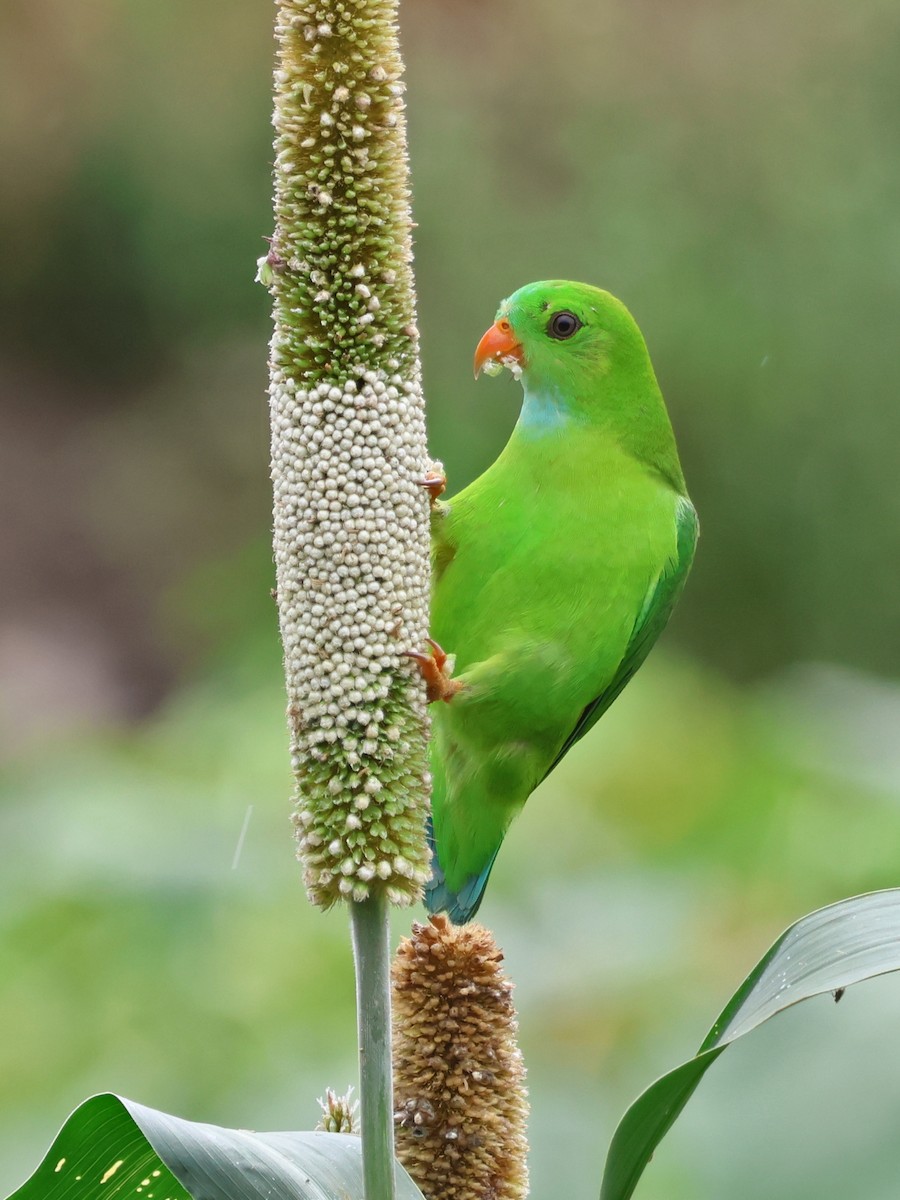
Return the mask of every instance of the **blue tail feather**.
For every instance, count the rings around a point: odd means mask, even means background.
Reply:
[[[448,888],[438,857],[434,836],[432,817],[428,816],[426,834],[431,853],[432,877],[425,887],[425,905],[430,915],[445,911],[454,924],[465,924],[475,916],[481,904],[488,879],[498,851],[499,845],[482,871],[469,877],[457,893]]]

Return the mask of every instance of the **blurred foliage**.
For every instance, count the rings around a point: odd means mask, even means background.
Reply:
[[[53,1126],[84,1095],[110,1087],[176,1114],[238,1127],[310,1127],[318,1116],[315,1096],[355,1078],[352,969],[345,915],[316,913],[303,899],[289,836],[278,653],[274,639],[238,654],[174,697],[136,732],[83,739],[7,765],[1,780],[0,1022],[8,1033],[0,1050],[0,1188],[18,1183],[48,1144]],[[516,980],[523,1049],[531,1076],[534,1195],[564,1194],[580,1200],[596,1195],[604,1146],[628,1101],[656,1075],[690,1053],[730,992],[789,919],[833,899],[895,882],[900,840],[898,780],[869,779],[866,736],[889,696],[854,676],[806,673],[745,693],[687,662],[659,653],[588,741],[580,745],[532,801],[501,854],[484,911]],[[770,1102],[782,1105],[780,1164],[798,1200],[853,1194],[853,1180],[896,1169],[896,1139],[887,1131],[900,1111],[896,1079],[877,1051],[892,1034],[900,1001],[896,987],[875,1008],[857,988],[833,1012],[828,999],[805,1006],[819,1040],[759,1031],[757,1058],[749,1062],[738,1050],[714,1072],[649,1170],[641,1195],[754,1198],[773,1194],[768,1181],[727,1167],[733,1153],[743,1163],[771,1125]],[[849,1093],[878,1111],[862,1125],[816,1078],[823,1055]],[[857,735],[834,717],[848,700],[867,712]],[[766,1099],[747,1109],[746,1089],[753,1076],[765,1078]],[[409,914],[396,913],[397,933],[408,929]]]
[[[491,462],[517,413],[514,384],[470,380],[471,351],[502,297],[530,278],[569,276],[607,285],[630,305],[645,332],[675,423],[703,532],[695,570],[669,634],[636,683],[530,804],[500,858],[484,912],[518,981],[524,1049],[531,1073],[534,1195],[595,1196],[603,1146],[630,1098],[691,1049],[725,998],[782,926],[813,907],[867,888],[897,884],[900,783],[896,563],[900,554],[895,344],[900,298],[900,10],[892,0],[762,5],[748,1],[417,2],[404,7],[420,307],[433,448],[460,486]],[[89,1092],[109,1088],[194,1119],[271,1128],[315,1123],[315,1096],[354,1079],[352,972],[344,918],[309,910],[292,860],[282,691],[271,587],[265,374],[268,298],[251,280],[269,229],[271,10],[259,6],[150,0],[10,0],[0,17],[0,227],[6,267],[0,278],[0,846],[0,1108],[0,1186],[19,1183],[68,1109]],[[894,1197],[900,1092],[883,1046],[896,1029],[897,994],[890,980],[784,1018],[717,1067],[641,1184],[646,1199],[845,1196]],[[664,988],[683,1016],[660,1027],[652,997]],[[231,866],[249,805],[254,807],[237,866]]]

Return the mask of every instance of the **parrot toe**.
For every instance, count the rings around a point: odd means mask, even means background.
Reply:
[[[423,478],[415,480],[417,484],[425,489],[429,495],[432,508],[446,489],[447,479],[439,463],[434,463],[431,468]]]
[[[452,659],[446,654],[438,643],[430,638],[426,638],[431,651],[426,654],[410,651],[404,653],[416,663],[426,684],[426,699],[429,704],[439,700],[448,702],[465,686],[462,682],[452,679]]]

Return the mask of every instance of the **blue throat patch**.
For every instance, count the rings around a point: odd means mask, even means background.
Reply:
[[[524,434],[541,434],[562,430],[572,419],[572,415],[563,404],[556,393],[547,390],[529,391],[526,387],[522,408],[517,425]]]

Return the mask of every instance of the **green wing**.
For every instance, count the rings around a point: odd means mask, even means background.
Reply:
[[[686,497],[682,497],[676,515],[677,531],[676,556],[659,578],[636,622],[624,656],[610,685],[583,710],[576,724],[542,779],[546,778],[568,752],[595,724],[618,696],[641,665],[668,621],[685,582],[693,557],[699,529],[697,516],[692,504]]]

